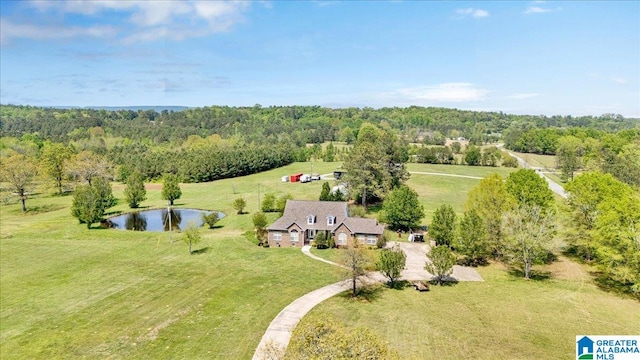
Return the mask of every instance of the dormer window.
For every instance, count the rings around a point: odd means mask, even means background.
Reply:
[[[330,226],[334,225],[335,223],[335,217],[331,216],[330,214],[327,218],[327,225]]]
[[[307,224],[311,225],[315,223],[315,216],[312,215],[308,215],[307,218]]]

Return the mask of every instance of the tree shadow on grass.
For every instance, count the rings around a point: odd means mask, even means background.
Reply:
[[[552,273],[549,271],[531,270],[529,274],[529,280],[541,281],[548,280],[551,278]],[[515,277],[523,278],[524,280],[524,272],[522,269],[512,268],[508,270],[509,274]]]
[[[604,291],[609,293],[613,293],[619,296],[632,298],[640,301],[640,292],[633,293],[631,289],[631,284],[623,284],[619,282],[607,278],[605,274],[599,271],[590,271],[589,273],[593,276],[594,282],[598,288]]]
[[[371,302],[375,301],[379,299],[386,286],[379,283],[371,284],[362,285],[357,288],[357,295],[354,297],[351,290],[343,292],[339,296],[347,300],[353,300],[363,302]]]
[[[197,249],[192,251],[192,255],[196,255],[205,254],[211,252],[211,247],[203,247],[205,248]]]
[[[441,281],[435,280],[429,280],[428,283],[432,286],[442,286],[449,287],[457,285],[459,282],[458,280],[454,278],[449,276],[450,277],[447,277]]]
[[[386,282],[385,284],[387,288],[397,290],[402,290],[406,288],[406,287],[410,287],[412,286],[411,282],[410,282],[406,280],[396,280],[392,286],[390,282]]]
[[[224,228],[224,225],[215,225],[212,227],[208,227],[207,225],[207,229],[212,230]]]
[[[37,214],[50,212],[62,209],[65,207],[61,205],[47,204],[43,205],[31,206],[27,206],[27,210],[26,210],[25,214],[30,215],[35,215]],[[19,208],[17,212],[18,213],[22,213],[22,212]]]

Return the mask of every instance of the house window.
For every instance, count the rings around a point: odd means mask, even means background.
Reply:
[[[346,245],[347,243],[347,234],[345,233],[341,233],[338,235],[337,244],[340,245]]]
[[[274,241],[280,241],[282,240],[282,236],[281,232],[273,232],[273,237],[272,237]]]
[[[299,238],[299,232],[297,230],[293,230],[292,232],[291,230],[290,236],[291,242],[298,242]]]
[[[366,243],[365,242],[365,235],[361,234],[358,234],[357,237],[358,242],[362,244]]]
[[[312,225],[310,224],[314,224],[315,220],[315,217],[312,215],[308,215],[307,218],[307,224]]]
[[[335,223],[335,217],[331,216],[328,216],[327,219],[327,225],[330,226],[334,225]]]
[[[370,245],[376,245],[377,243],[377,237],[374,235],[367,235],[367,244]]]

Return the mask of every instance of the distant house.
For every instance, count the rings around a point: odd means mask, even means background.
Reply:
[[[375,245],[378,239],[383,234],[384,226],[380,224],[374,219],[348,217],[348,203],[344,202],[288,200],[282,217],[278,218],[268,229],[268,240],[270,247],[300,247],[310,244],[317,234],[324,231],[334,237],[336,245],[343,246],[353,241],[357,241],[362,244]]]

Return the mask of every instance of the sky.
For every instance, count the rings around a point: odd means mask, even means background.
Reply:
[[[535,115],[585,115],[620,114],[626,117],[640,117],[640,1],[540,1],[448,2],[426,1],[144,1],[103,1],[65,0],[23,1],[1,0],[0,5],[0,103],[42,106],[229,106],[316,105],[330,107],[384,107],[429,106]]]

